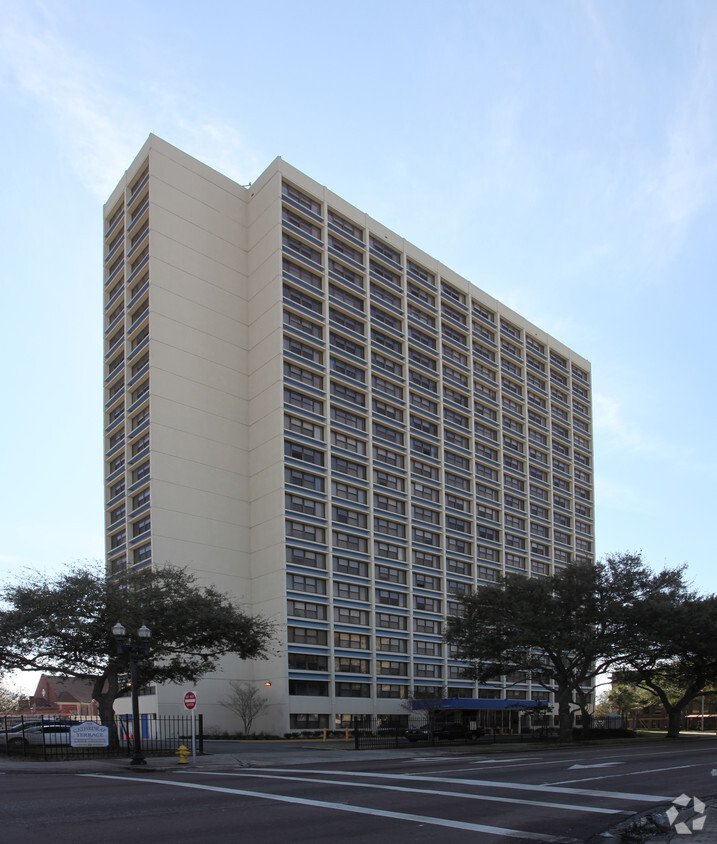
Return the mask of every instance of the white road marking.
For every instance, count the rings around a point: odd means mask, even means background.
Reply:
[[[599,768],[603,768],[621,764],[624,764],[624,762],[602,762],[604,763],[584,764],[577,764],[570,766],[570,770],[576,769]]]
[[[492,802],[499,802],[522,805],[528,805],[605,814],[622,814],[622,810],[531,800],[523,798],[509,798],[439,790],[435,789],[420,789],[401,786],[382,785],[373,783],[354,782],[332,779],[329,784],[336,785],[413,793],[455,797]],[[284,780],[295,782],[310,782],[328,784],[327,780],[302,776],[288,776],[250,772],[219,772],[198,770],[180,772],[209,776],[251,777]]]
[[[675,770],[693,767],[698,767],[700,763],[668,767],[629,772],[618,774],[616,773],[607,775],[590,777],[563,781],[559,781],[555,783],[551,783],[551,785],[559,785],[577,782],[583,782],[604,779],[633,776],[671,770]],[[673,798],[666,798],[665,799],[670,800]]]
[[[500,788],[527,791],[550,792],[574,795],[654,802],[671,802],[672,796],[655,795],[636,793],[614,792],[576,788],[565,788],[551,784],[528,784],[476,779],[450,778],[440,778],[440,782],[445,783],[476,785],[493,788]],[[436,778],[413,774],[409,772],[404,774],[386,774],[366,772],[342,771],[341,775],[357,777],[369,777],[404,780],[408,777],[418,781],[436,782]],[[268,768],[262,767],[262,771],[285,773],[296,773],[296,769],[274,768]],[[310,769],[310,773],[335,776],[337,771]]]
[[[301,798],[184,782],[144,778],[99,774],[79,774],[82,776],[131,782],[141,782],[229,794],[251,797],[346,812],[413,822],[475,832],[481,832],[505,837],[552,842],[564,841],[564,838],[544,834],[448,819],[355,806],[338,803]]]

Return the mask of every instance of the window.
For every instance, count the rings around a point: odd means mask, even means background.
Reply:
[[[397,653],[407,653],[407,640],[383,636],[376,636],[376,650],[379,651]]]
[[[343,400],[347,402],[361,407],[365,407],[365,395],[361,392],[351,388],[344,384],[331,381],[330,390],[332,396]]]
[[[299,341],[289,336],[285,336],[283,343],[285,350],[308,360],[321,364],[322,362],[322,352],[315,348]]]
[[[439,512],[429,508],[418,505],[413,505],[411,509],[413,519],[422,521],[437,525],[439,525],[441,521]]]
[[[398,607],[406,607],[407,603],[407,597],[406,593],[377,587],[375,589],[375,599],[376,603],[386,605]]]
[[[377,660],[376,667],[376,673],[380,676],[390,675],[401,676],[408,676],[408,663],[394,660]]]
[[[368,601],[369,597],[368,587],[358,584],[339,581],[334,581],[334,596],[339,598],[360,601]]]
[[[350,607],[334,606],[334,621],[338,623],[351,624],[366,626],[369,622],[369,611]]]
[[[403,479],[378,469],[374,469],[374,484],[391,489],[402,491],[404,490],[404,483]]]
[[[391,520],[376,516],[374,518],[374,531],[380,533],[398,537],[405,537],[405,525],[399,522],[395,522]]]
[[[334,547],[340,548],[344,548],[363,553],[367,553],[367,542],[366,537],[358,536],[341,531],[333,531],[332,536],[332,542]]]
[[[332,521],[365,529],[367,526],[367,517],[364,512],[356,511],[342,506],[332,505]]]
[[[299,486],[317,491],[322,492],[324,488],[324,479],[319,476],[290,467],[285,468],[285,479],[287,484]]]
[[[414,566],[415,565],[428,567],[436,569],[440,568],[440,559],[437,555],[427,551],[419,550],[414,550],[412,556]]]
[[[366,442],[339,431],[332,431],[331,436],[332,446],[339,448],[361,455],[366,455]]]
[[[406,552],[405,548],[382,540],[374,540],[374,552],[376,557],[393,560],[402,561],[406,559]],[[405,576],[403,580],[397,580],[394,582],[405,582]],[[386,567],[381,567],[382,570]]]
[[[290,493],[285,493],[285,508],[288,512],[289,510],[303,513],[312,516],[320,518],[324,516],[324,506],[323,502]]]
[[[327,609],[326,605],[291,599],[287,600],[287,615],[292,616],[324,620],[327,618]]]
[[[150,467],[149,463],[145,463],[137,468],[133,473],[133,482],[137,482],[145,478],[149,477],[150,473]]]
[[[296,653],[290,652],[288,655],[288,669],[312,671],[328,671],[328,656],[308,653]]]
[[[366,479],[366,467],[354,462],[341,457],[332,456],[331,461],[331,465],[332,471],[337,472],[354,477],[362,479]]]
[[[339,407],[331,406],[331,417],[332,421],[342,424],[360,431],[365,431],[366,427],[366,421],[363,417]]]
[[[299,460],[320,466],[324,465],[324,452],[298,443],[295,443],[289,440],[285,440],[284,445],[284,450],[285,456],[297,460]]]
[[[333,556],[333,570],[337,573],[341,573],[355,576],[368,577],[368,562],[353,559],[349,557],[339,556]]]
[[[417,678],[442,678],[442,666],[438,664],[420,663],[414,663],[414,676]],[[425,646],[429,651],[431,643],[420,643],[416,642],[417,647],[420,644]]]
[[[381,494],[375,492],[374,497],[374,506],[375,508],[402,515],[405,514],[405,505],[404,501]]]
[[[330,364],[331,370],[347,377],[363,383],[365,382],[365,374],[364,370],[354,365],[347,362],[341,358],[332,356]]]
[[[347,673],[370,674],[370,660],[350,657],[345,657],[337,656],[335,659],[335,672]]]
[[[356,503],[365,504],[367,499],[366,496],[366,490],[338,481],[332,481],[332,492],[335,497],[345,499]]]
[[[407,617],[395,614],[377,611],[375,615],[376,627],[379,628],[401,630],[407,630]]]
[[[371,359],[373,366],[394,374],[400,377],[402,374],[403,368],[400,364],[382,354],[373,351]]]
[[[342,335],[331,332],[330,335],[330,344],[332,348],[340,350],[359,358],[364,359],[365,354],[363,345],[348,339]]]
[[[284,400],[285,404],[299,407],[307,411],[320,415],[323,413],[323,402],[310,396],[289,388],[284,388]]]
[[[385,463],[397,468],[403,468],[404,464],[404,459],[402,455],[381,446],[375,445],[373,448],[373,453],[374,461]],[[375,425],[375,429],[383,427],[384,426]],[[402,444],[403,441],[402,437],[397,443]],[[376,434],[376,430],[374,430],[374,434]]]
[[[369,650],[369,637],[366,635],[341,631],[334,632],[334,647],[339,648],[365,650]]]
[[[383,565],[376,564],[374,571],[376,580],[380,580],[393,583],[404,584],[406,583],[406,574],[405,570]]]
[[[413,527],[412,530],[412,536],[413,542],[424,544],[436,547],[440,547],[440,536],[436,533],[421,528]]]
[[[311,549],[287,546],[286,553],[286,557],[287,563],[322,569],[326,569],[326,555],[318,551]]]
[[[327,631],[310,628],[293,627],[289,626],[287,629],[287,641],[291,643],[322,646],[327,644]]]
[[[286,536],[306,541],[321,543],[325,542],[325,530],[315,525],[286,519]]]
[[[419,594],[414,594],[413,599],[414,609],[422,611],[440,613],[442,603],[441,599],[430,596]]]
[[[366,698],[370,697],[371,686],[370,683],[361,683],[335,682],[335,693],[336,697],[355,697]]]
[[[328,696],[329,691],[327,682],[309,680],[289,679],[289,695],[296,696]],[[312,716],[306,716],[308,719]],[[317,716],[320,718],[325,716]]]

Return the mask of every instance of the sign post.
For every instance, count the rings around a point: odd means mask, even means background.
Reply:
[[[192,758],[193,762],[196,762],[196,742],[195,719],[195,709],[197,701],[196,693],[193,691],[187,691],[184,696],[184,706],[186,710],[190,712],[191,722],[191,742]]]

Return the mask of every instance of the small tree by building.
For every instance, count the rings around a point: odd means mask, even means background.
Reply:
[[[259,715],[268,703],[268,697],[260,693],[259,689],[248,683],[236,681],[230,681],[230,692],[228,697],[221,701],[221,705],[238,715],[243,723],[243,735],[250,734],[254,719]]]

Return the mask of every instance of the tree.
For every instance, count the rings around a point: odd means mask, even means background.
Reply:
[[[605,711],[597,714],[608,715],[617,711],[626,721],[630,715],[634,715],[654,702],[654,695],[634,685],[619,684],[607,691],[604,697],[605,705]]]
[[[693,595],[684,600],[675,600],[669,596],[657,594],[631,609],[633,635],[623,661],[623,678],[650,692],[661,701],[668,718],[667,738],[675,738],[679,735],[681,717],[684,709],[710,685],[717,681],[717,596],[698,597]]]
[[[268,702],[268,697],[260,693],[259,689],[252,685],[234,680],[230,682],[230,693],[228,697],[221,701],[221,705],[239,715],[243,725],[243,735],[250,734],[253,721],[261,712]]]
[[[130,632],[145,624],[152,632],[152,659],[139,660],[139,684],[192,682],[215,669],[221,656],[235,653],[245,660],[266,657],[274,627],[265,619],[246,614],[216,588],[198,585],[193,575],[181,569],[168,567],[136,573],[108,580],[100,568],[77,565],[48,581],[37,572],[0,590],[0,670],[38,671],[92,680],[102,723],[112,725],[114,700],[128,690],[129,654],[119,654],[111,628],[119,619]]]
[[[4,716],[11,712],[15,712],[19,708],[21,695],[19,691],[15,688],[10,686],[5,680],[0,683],[0,716]]]
[[[611,555],[600,563],[573,563],[549,578],[505,577],[493,586],[482,587],[462,599],[463,614],[449,619],[445,639],[456,648],[456,655],[470,663],[469,673],[481,681],[518,671],[530,671],[533,681],[554,692],[557,698],[560,741],[569,741],[572,736],[572,703],[578,704],[587,726],[593,679],[621,658],[628,629],[626,610],[653,594],[684,594],[683,569],[674,569],[655,574],[643,563],[640,554]]]

